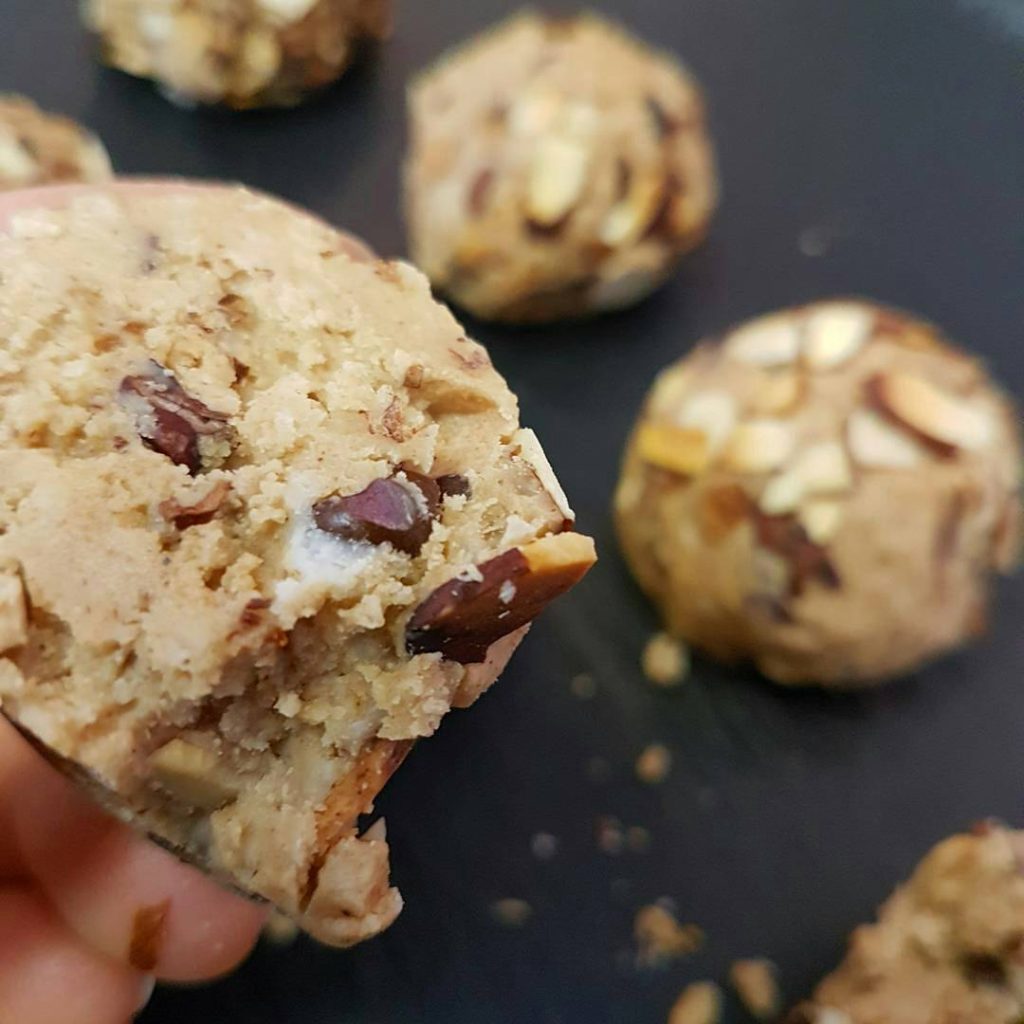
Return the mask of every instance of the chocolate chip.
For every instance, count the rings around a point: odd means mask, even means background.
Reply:
[[[802,525],[791,515],[766,515],[755,509],[752,515],[758,544],[783,558],[790,565],[790,594],[795,597],[799,596],[810,582],[816,582],[829,589],[839,589],[841,581],[824,548],[811,540]]]
[[[173,523],[178,530],[183,530],[193,526],[204,524],[211,521],[230,491],[232,485],[222,480],[215,483],[204,497],[190,505],[182,505],[175,499],[171,498],[160,503],[158,510],[165,519]]]
[[[226,414],[214,411],[185,391],[176,378],[157,362],[150,360],[145,373],[124,377],[119,387],[119,401],[134,417],[138,434],[145,446],[166,456],[176,464],[185,466],[193,476],[208,466],[204,466],[204,451],[212,446],[230,445],[234,435]]]
[[[406,481],[394,477],[376,479],[361,492],[345,496],[337,495],[324,498],[313,506],[314,521],[321,530],[346,540],[379,544],[387,542],[407,554],[416,555],[429,537],[440,502],[440,489],[434,480],[415,471],[405,470]]]
[[[436,478],[436,483],[442,495],[448,497],[463,495],[470,498],[472,494],[471,484],[467,478],[459,474],[445,474]]]

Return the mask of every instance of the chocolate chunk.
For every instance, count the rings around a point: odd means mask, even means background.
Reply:
[[[478,579],[454,578],[435,589],[415,610],[406,628],[406,649],[411,654],[440,652],[445,658],[464,664],[482,663],[491,644],[529,622],[552,600],[578,582],[594,562],[593,541],[574,533],[565,533],[546,537],[520,548],[511,549],[477,566]]]
[[[839,589],[841,581],[824,548],[811,540],[802,525],[791,515],[767,515],[755,510],[753,516],[757,542],[763,547],[782,557],[791,567],[790,592],[793,597],[799,596],[810,582],[816,582],[830,589]]]
[[[411,470],[405,470],[406,481],[394,477],[376,479],[362,491],[352,495],[326,497],[313,506],[314,521],[321,530],[350,541],[364,541],[374,544],[391,543],[396,549],[415,556],[429,537],[440,502],[440,489],[432,478]]]
[[[204,440],[219,445],[230,445],[234,435],[226,414],[214,411],[185,391],[175,377],[157,362],[150,360],[145,374],[124,377],[119,387],[119,401],[134,417],[138,434],[145,446],[168,457],[176,464],[185,466],[193,476],[208,466],[204,466]]]
[[[446,497],[464,495],[471,498],[472,490],[469,480],[460,474],[445,474],[436,478],[436,483],[442,495]]]

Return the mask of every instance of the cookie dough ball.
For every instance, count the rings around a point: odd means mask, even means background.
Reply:
[[[534,435],[519,426],[516,400],[483,351],[430,295],[427,279],[407,265],[352,258],[360,249],[313,217],[241,190],[186,189],[172,194],[140,187],[76,200],[66,211],[21,212],[0,242],[0,516],[0,699],[4,713],[117,813],[236,887],[271,901],[322,941],[347,945],[387,927],[402,905],[389,880],[383,823],[359,835],[359,820],[417,738],[431,734],[450,707],[468,705],[494,680],[539,609],[578,580],[594,559],[592,542],[569,529],[573,515]]]
[[[409,96],[411,145],[404,178],[411,253],[436,286],[479,317],[509,321],[540,321],[579,316],[630,305],[648,294],[667,277],[680,255],[703,239],[716,200],[717,188],[711,146],[705,130],[703,101],[695,81],[672,57],[655,51],[595,15],[561,20],[528,13],[502,25],[451,54],[413,84]]]
[[[933,328],[908,316],[861,301],[843,300],[797,308],[756,319],[697,349],[658,377],[628,446],[615,503],[620,540],[635,577],[658,606],[670,630],[724,661],[753,660],[765,675],[781,683],[864,684],[898,675],[961,643],[982,630],[991,575],[1012,566],[1018,547],[1020,445],[1013,411],[976,361],[944,342]]]
[[[189,102],[221,104],[240,109],[264,106],[291,106],[337,79],[350,63],[357,45],[365,39],[380,40],[390,34],[391,0],[83,0],[84,19],[100,37],[106,62],[133,75],[155,79],[172,98]]]
[[[981,824],[973,833],[954,836],[934,847],[907,882],[880,909],[877,922],[854,931],[845,960],[818,987],[812,1000],[795,1009],[785,1019],[785,1024],[957,1024],[1017,1024],[1024,1014],[1024,993],[1020,981],[1019,947],[1024,927],[1024,832]]]
[[[104,147],[98,138],[69,118],[42,111],[31,101],[21,96],[0,94],[0,191],[57,183],[86,182],[101,182],[113,177],[110,160]]]

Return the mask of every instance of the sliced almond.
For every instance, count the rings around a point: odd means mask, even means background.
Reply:
[[[575,520],[575,514],[570,506],[564,490],[558,480],[534,431],[528,428],[520,428],[513,437],[513,442],[519,444],[519,456],[528,463],[542,486],[547,492],[567,523],[572,524]]]
[[[929,441],[953,449],[979,450],[992,442],[994,431],[992,419],[985,411],[939,388],[923,378],[905,373],[878,374],[868,384],[869,395],[884,413]]]
[[[838,530],[842,517],[842,503],[832,499],[815,499],[807,502],[799,509],[798,520],[805,530],[810,540],[816,544],[823,545],[832,540]]]
[[[923,457],[922,448],[912,437],[892,425],[878,413],[867,409],[856,409],[850,415],[847,422],[847,442],[851,455],[856,463],[867,468],[910,468],[919,464]]]
[[[547,89],[533,89],[524,94],[513,104],[509,113],[508,122],[512,133],[522,136],[539,136],[551,129],[560,113],[564,101],[560,93]]]
[[[764,418],[743,422],[736,428],[725,451],[725,459],[728,466],[736,471],[748,473],[765,473],[774,471],[787,462],[792,454],[796,443],[796,432],[791,423],[781,420]]]
[[[175,797],[188,804],[208,810],[214,810],[225,805],[237,795],[237,787],[231,783],[215,752],[180,738],[174,738],[150,755],[148,762],[153,778]]]
[[[800,478],[807,493],[820,494],[842,493],[851,487],[853,480],[851,467],[843,445],[836,441],[830,441],[813,444],[802,450],[794,461],[793,470]]]
[[[791,513],[797,509],[804,496],[805,490],[803,482],[799,474],[790,469],[770,479],[761,494],[758,504],[762,511],[769,515],[781,515]]]
[[[542,227],[551,227],[559,223],[574,207],[582,193],[590,157],[589,148],[572,138],[552,135],[540,140],[530,165],[527,186],[526,210],[531,222]]]
[[[696,392],[685,400],[675,418],[675,422],[681,427],[700,430],[706,437],[710,454],[714,455],[724,447],[735,429],[738,413],[736,402],[731,395],[723,391],[708,390]]]
[[[760,317],[742,326],[731,334],[727,341],[727,350],[730,356],[745,363],[763,367],[788,366],[798,358],[800,347],[800,335],[798,321],[790,313],[777,313]]]
[[[16,572],[2,572],[0,576],[0,653],[22,645],[27,641],[28,633],[27,611],[24,590],[20,575]]]
[[[874,325],[874,312],[868,307],[854,303],[831,303],[813,309],[804,324],[804,358],[808,365],[817,371],[835,368],[853,357],[869,338]]]
[[[803,377],[790,367],[766,372],[758,382],[751,399],[752,408],[759,414],[777,416],[792,412],[798,404],[804,389]]]
[[[711,455],[707,436],[702,430],[655,423],[644,423],[639,427],[636,442],[639,455],[645,462],[673,472],[688,476],[702,473],[710,465]]]
[[[662,176],[635,176],[626,196],[613,206],[606,216],[599,229],[599,237],[602,243],[611,248],[615,248],[633,242],[645,232],[662,205],[665,192],[665,182]]]
[[[588,291],[586,301],[591,310],[602,312],[623,309],[635,304],[652,292],[660,282],[663,276],[661,272],[649,267],[637,267],[627,271],[600,277]]]

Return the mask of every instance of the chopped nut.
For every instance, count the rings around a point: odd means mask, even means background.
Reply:
[[[210,522],[219,510],[231,489],[231,484],[224,480],[218,480],[203,497],[188,505],[183,505],[173,498],[162,501],[157,507],[160,515],[180,530]]]
[[[676,686],[683,682],[689,672],[690,662],[688,649],[682,641],[664,632],[657,632],[648,640],[642,655],[642,668],[647,679],[658,686],[667,687]]]
[[[824,370],[837,367],[853,357],[869,338],[874,325],[874,312],[867,307],[854,303],[830,303],[811,312],[804,325],[804,357],[809,366],[816,370]]]
[[[226,414],[214,411],[185,391],[176,378],[161,365],[151,360],[148,364],[146,373],[127,377],[121,381],[118,394],[120,402],[135,419],[136,429],[145,446],[166,456],[176,464],[185,466],[192,475],[221,464],[229,455],[234,435]]]
[[[842,519],[843,504],[833,499],[817,499],[806,502],[797,513],[799,521],[814,544],[825,545],[835,537]]]
[[[710,455],[715,455],[723,448],[734,431],[737,419],[737,410],[735,400],[728,393],[721,391],[701,391],[693,394],[684,402],[675,418],[675,423],[680,427],[699,430],[705,435]]]
[[[781,1003],[776,976],[776,970],[771,961],[761,958],[737,960],[731,965],[729,975],[731,983],[744,1006],[751,1015],[761,1020],[773,1019],[779,1012]]]
[[[734,432],[725,452],[726,465],[739,472],[750,473],[766,473],[777,469],[790,459],[796,444],[796,433],[791,423],[781,420],[764,418],[741,422]]]
[[[626,308],[638,302],[652,291],[660,280],[661,274],[653,268],[645,267],[637,267],[625,273],[618,273],[600,277],[588,288],[586,300],[589,307],[592,311],[605,312]]]
[[[778,313],[760,317],[738,328],[727,338],[727,350],[730,356],[742,362],[761,367],[772,367],[785,366],[794,363],[800,351],[800,332],[797,320],[790,313]]]
[[[290,918],[278,911],[272,911],[264,924],[262,931],[263,937],[275,945],[283,946],[291,944],[298,936],[300,930],[298,925]]]
[[[552,600],[575,585],[596,561],[592,539],[575,533],[567,532],[544,537],[520,548],[514,548],[477,566],[477,579],[455,578],[436,588],[415,610],[406,628],[406,648],[410,654],[440,652],[448,659],[467,664],[481,662],[492,643],[529,622]],[[505,583],[510,583],[514,589],[510,602],[501,600],[510,593]]]
[[[520,428],[513,437],[513,443],[519,443],[519,457],[528,463],[543,488],[548,494],[561,514],[567,527],[575,522],[575,514],[569,504],[568,499],[552,468],[542,447],[533,430],[526,428]]]
[[[509,897],[495,901],[491,906],[491,914],[496,922],[506,927],[519,928],[525,926],[533,915],[533,909],[529,903],[521,899]]]
[[[800,476],[792,470],[788,470],[769,479],[757,503],[762,511],[769,515],[778,515],[791,513],[797,509],[804,495],[804,485]]]
[[[991,444],[994,431],[991,417],[984,411],[942,390],[923,378],[904,373],[877,374],[867,384],[867,395],[872,404],[886,416],[934,447],[942,454],[951,454],[957,449],[976,450]]]
[[[532,137],[540,136],[551,128],[558,116],[563,103],[562,97],[556,92],[546,89],[533,89],[521,96],[513,105],[509,114],[509,127],[514,134]]]
[[[671,752],[662,744],[651,744],[642,751],[635,764],[635,773],[640,780],[648,784],[655,785],[661,783],[669,774],[672,759]]]
[[[860,465],[867,468],[911,468],[918,464],[923,456],[921,447],[913,438],[898,430],[874,411],[859,408],[851,413],[847,422],[847,443],[853,459]]]
[[[542,228],[554,229],[569,213],[582,195],[591,154],[586,146],[571,138],[551,135],[540,140],[530,166],[527,186],[526,211],[531,223]]]
[[[641,237],[655,218],[662,205],[665,192],[665,181],[663,177],[633,177],[629,190],[623,198],[610,209],[599,229],[598,235],[602,243],[610,248],[615,248],[632,242]]]
[[[214,751],[179,738],[174,738],[149,756],[148,763],[154,780],[175,797],[185,803],[208,810],[216,810],[237,797],[238,788]]]
[[[833,494],[847,492],[853,484],[852,471],[843,445],[836,441],[826,441],[807,446],[793,461],[792,470],[800,479],[806,493],[817,494]]]
[[[689,984],[676,1000],[669,1014],[668,1024],[717,1024],[721,1011],[721,993],[717,985],[709,981],[702,981]]]
[[[28,640],[28,624],[26,603],[23,585],[20,575],[16,572],[2,572],[0,576],[0,653],[22,645]]]
[[[804,390],[803,378],[797,371],[788,368],[768,370],[760,379],[756,390],[751,399],[753,410],[762,415],[778,416],[790,413],[795,409]]]
[[[707,436],[700,429],[677,427],[660,423],[643,423],[637,430],[637,448],[641,458],[649,463],[678,474],[687,476],[699,474],[707,468],[710,462],[710,452]]]
[[[737,484],[727,484],[704,491],[701,495],[698,510],[698,519],[701,535],[708,543],[717,543],[730,534],[739,524],[748,520],[752,503],[750,498],[744,489]]]
[[[464,496],[468,498],[472,496],[472,488],[468,479],[464,475],[452,473],[438,476],[435,480],[441,495],[445,497]]]
[[[704,932],[693,923],[680,924],[673,913],[660,903],[643,906],[637,913],[634,920],[634,936],[637,946],[637,961],[640,966],[654,967],[663,965],[670,961],[693,953],[700,949],[704,941]]]
[[[346,540],[376,544],[390,543],[398,550],[410,555],[417,555],[430,536],[440,503],[440,489],[435,481],[424,475],[409,469],[403,471],[405,477],[378,478],[358,493],[344,496],[336,495],[322,499],[313,506],[313,517],[317,527],[325,532]]]

